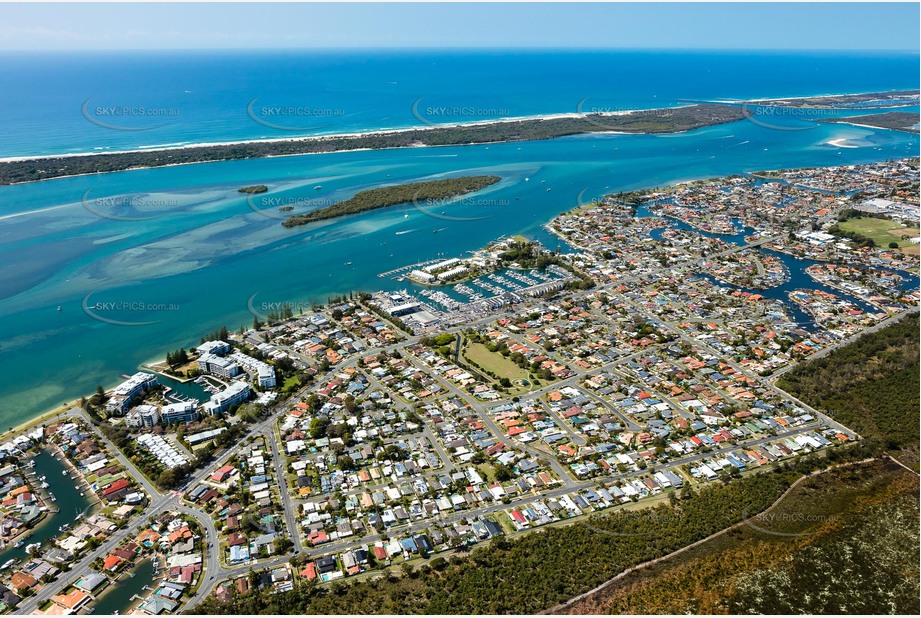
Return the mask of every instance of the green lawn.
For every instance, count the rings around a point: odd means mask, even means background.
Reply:
[[[492,465],[488,463],[484,463],[476,465],[476,469],[485,480],[485,481],[490,483],[495,480],[495,471]]]
[[[510,360],[498,353],[491,352],[481,343],[470,343],[463,351],[463,356],[483,368],[492,372],[501,379],[505,377],[514,383],[517,380],[528,380],[530,386],[530,380],[528,371],[520,367]],[[514,392],[527,392],[530,387],[513,386],[510,390]]]
[[[853,218],[838,224],[841,230],[855,232],[871,238],[881,247],[886,248],[890,242],[897,242],[903,250],[918,246],[902,240],[902,236],[916,237],[920,234],[918,227],[903,227],[899,222],[868,217]]]
[[[288,377],[285,381],[283,385],[283,389],[291,388],[300,386],[300,382],[298,377],[295,375],[293,375]]]
[[[508,514],[501,512],[494,517],[494,521],[499,524],[505,534],[510,535],[516,533],[517,529]]]

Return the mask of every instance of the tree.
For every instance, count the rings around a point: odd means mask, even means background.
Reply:
[[[274,553],[278,555],[283,554],[289,550],[293,546],[293,542],[290,538],[278,536],[274,540],[273,544],[274,548]]]
[[[439,556],[431,559],[431,567],[437,571],[442,571],[448,566],[448,562],[443,557]]]
[[[327,428],[330,424],[330,420],[325,417],[317,417],[312,420],[310,426],[310,433],[312,438],[316,439],[324,437],[326,434]]]
[[[888,247],[891,249],[895,249],[899,248],[899,243],[894,241],[888,244]]]
[[[508,466],[502,463],[498,463],[494,465],[495,474],[498,481],[503,482],[507,481],[513,478],[513,473],[512,469]]]

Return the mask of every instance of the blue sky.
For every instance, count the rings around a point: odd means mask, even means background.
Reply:
[[[730,49],[919,50],[919,3],[684,3],[560,4],[506,3],[449,4],[408,3],[400,4],[343,3],[327,4],[0,4],[0,50],[207,49],[510,47],[665,48]]]

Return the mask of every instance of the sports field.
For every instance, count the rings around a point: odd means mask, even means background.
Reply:
[[[919,227],[905,227],[900,223],[892,220],[863,217],[861,218],[853,218],[838,224],[840,229],[858,233],[873,239],[879,247],[886,248],[892,242],[896,242],[904,253],[917,255],[919,251],[919,245],[906,241],[903,237],[915,238],[919,236]]]

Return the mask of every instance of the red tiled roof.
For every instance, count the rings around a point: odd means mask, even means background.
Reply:
[[[119,479],[107,487],[103,492],[103,496],[108,496],[117,492],[130,486],[130,482],[125,479]]]

